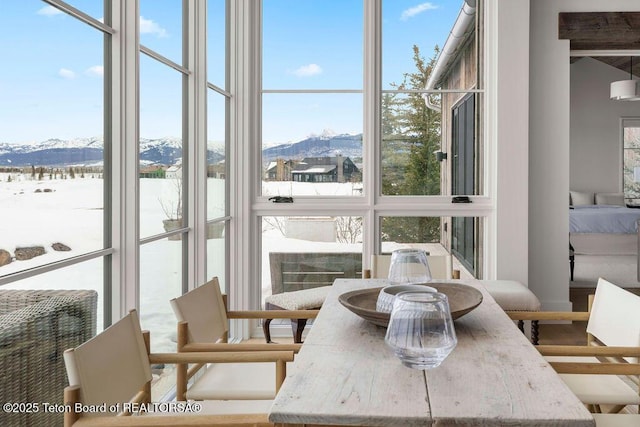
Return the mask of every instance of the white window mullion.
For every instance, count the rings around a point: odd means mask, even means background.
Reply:
[[[188,155],[186,162],[187,169],[183,179],[186,183],[187,195],[187,224],[192,231],[188,235],[187,241],[186,284],[190,289],[205,282],[206,260],[206,219],[207,200],[206,196],[207,174],[207,93],[206,56],[206,0],[197,0],[189,3],[186,12],[187,21],[185,38],[187,42],[186,47],[186,59],[184,65],[190,72],[187,77],[186,106],[186,122],[184,126],[187,131],[187,138],[183,143]]]
[[[382,65],[382,38],[381,34],[382,16],[382,0],[364,1],[364,26],[363,67],[364,71],[363,82],[364,93],[363,98],[363,158],[366,166],[363,178],[364,197],[369,208],[363,224],[363,268],[369,268],[369,261],[372,253],[378,253],[380,245],[378,221],[374,220],[375,216],[373,208],[380,193],[380,160],[381,128],[380,124]]]
[[[112,4],[112,25],[115,31],[111,45],[111,137],[111,212],[112,222],[111,235],[114,252],[112,266],[112,303],[111,318],[116,321],[131,309],[139,307],[139,228],[138,211],[139,189],[138,171],[139,111],[138,84],[139,66],[138,1],[114,0]]]
[[[256,173],[253,165],[260,161],[254,157],[255,144],[259,144],[258,114],[259,110],[259,62],[260,2],[253,0],[228,1],[230,21],[229,43],[230,41],[229,60],[231,72],[229,76],[230,105],[229,118],[230,125],[228,154],[230,187],[228,203],[231,217],[228,236],[230,260],[227,285],[230,297],[229,302],[231,308],[256,306],[259,296],[259,289],[250,286],[259,280],[258,255],[259,247],[256,243],[259,238],[256,231],[257,223],[252,214],[252,206],[256,185]],[[235,339],[248,338],[250,334],[248,322],[233,321],[231,325],[230,335]]]

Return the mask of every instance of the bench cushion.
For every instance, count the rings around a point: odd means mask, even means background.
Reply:
[[[315,288],[289,292],[272,295],[266,298],[265,302],[279,307],[283,309],[290,310],[316,309],[321,307],[331,287],[332,286],[325,286]]]
[[[510,280],[481,280],[480,282],[503,310],[508,311],[539,311],[541,307],[539,299],[528,288],[518,281]]]

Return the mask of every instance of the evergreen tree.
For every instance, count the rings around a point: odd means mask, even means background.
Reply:
[[[382,190],[384,195],[440,195],[441,191],[440,163],[435,159],[434,151],[440,150],[441,123],[440,113],[427,107],[421,93],[391,94],[383,94],[382,111]],[[436,217],[384,217],[382,224],[383,240],[410,243],[416,243],[440,241],[440,219]],[[413,58],[416,69],[413,73],[405,73],[402,84],[394,85],[398,90],[420,90],[425,88],[439,52],[436,45],[433,57],[427,62],[420,54],[419,47],[413,46]]]

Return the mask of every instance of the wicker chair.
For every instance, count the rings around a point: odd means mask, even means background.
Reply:
[[[96,327],[97,292],[92,290],[0,290],[0,378],[0,400],[4,403],[39,403],[38,412],[30,413],[23,411],[4,415],[3,426],[58,426],[62,424],[63,414],[45,413],[43,404],[62,404],[62,391],[67,384],[63,358],[63,351],[67,348],[76,346],[95,335]]]

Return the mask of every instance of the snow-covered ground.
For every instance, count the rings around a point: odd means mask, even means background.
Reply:
[[[40,181],[28,175],[11,174],[10,183],[7,174],[0,174],[0,248],[13,254],[16,247],[44,246],[46,253],[30,260],[13,262],[0,268],[0,277],[16,272],[85,254],[103,248],[103,180],[97,177],[58,179],[45,178]],[[140,314],[143,327],[151,330],[153,351],[170,351],[175,349],[175,320],[168,301],[181,293],[181,242],[163,239],[140,246]],[[3,285],[4,289],[95,289],[99,294],[98,309],[99,329],[102,325],[103,289],[103,259],[97,259]],[[166,218],[162,205],[170,206],[177,195],[174,179],[140,179],[140,233],[143,238],[163,232],[162,220]],[[361,243],[312,242],[308,240],[284,237],[281,230],[266,226],[263,237],[262,284],[263,298],[271,293],[268,253],[272,251],[362,251]],[[208,219],[223,216],[223,206],[215,204],[214,200],[224,200],[224,180],[210,178],[208,184]],[[224,257],[214,255],[224,253],[224,238],[207,239],[208,252],[213,255],[208,257],[208,272],[224,272]],[[352,195],[354,190],[351,184],[326,183],[321,185],[323,194]],[[267,194],[290,194],[291,183],[267,183]],[[297,182],[294,194],[318,195],[318,185]],[[72,251],[56,252],[50,246],[57,242],[67,245]]]

